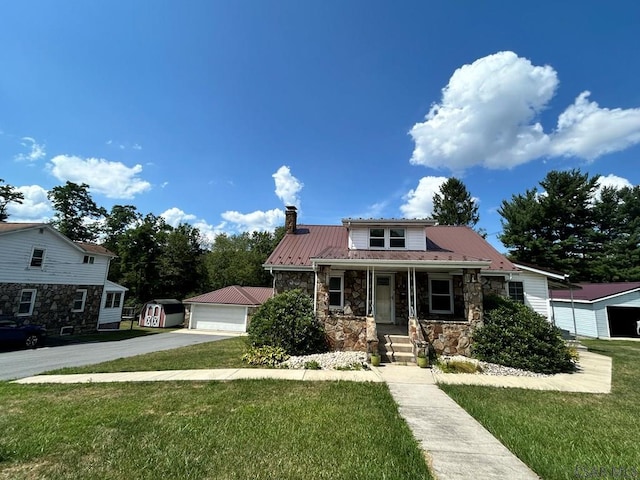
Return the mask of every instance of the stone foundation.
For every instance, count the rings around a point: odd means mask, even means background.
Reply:
[[[13,315],[17,315],[20,301],[20,294],[23,289],[36,289],[36,296],[32,315],[22,317],[30,323],[42,325],[46,328],[49,334],[59,334],[61,326],[74,326],[74,333],[96,332],[103,290],[103,285],[61,285],[39,284],[13,284],[2,283],[0,287],[0,313]],[[72,312],[74,295],[79,288],[87,290],[84,312]]]
[[[320,319],[324,326],[329,344],[332,350],[352,351],[360,351],[367,352],[368,343],[367,328],[367,323],[365,318],[357,318],[352,316],[334,315],[330,315]]]
[[[420,323],[427,337],[426,339],[438,354],[471,356],[472,334],[472,326],[467,322],[441,322],[425,320],[420,320]]]

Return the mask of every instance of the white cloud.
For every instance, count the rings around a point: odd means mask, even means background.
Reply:
[[[574,156],[591,161],[604,154],[618,151],[640,142],[640,109],[607,109],[587,100],[590,92],[583,92],[559,117],[556,131],[546,134],[537,118],[553,98],[559,83],[556,71],[550,66],[535,66],[527,59],[507,51],[481,58],[456,70],[443,90],[440,102],[432,106],[424,121],[415,125],[409,132],[416,144],[410,163],[435,168],[447,168],[456,173],[477,165],[495,169],[510,168],[538,158],[550,156]]]
[[[227,211],[221,214],[223,219],[230,223],[234,224],[234,230],[239,231],[273,231],[275,228],[284,224],[285,214],[281,209],[274,209],[266,211],[256,211],[246,214],[235,211]]]
[[[277,171],[277,172],[272,175],[275,180],[275,193],[283,202],[287,206],[292,205],[299,208],[300,204],[300,200],[297,194],[303,189],[303,184],[297,178],[292,175],[288,166],[281,166]]]
[[[47,196],[47,190],[37,185],[24,186],[15,188],[25,196],[22,204],[10,203],[7,206],[7,210],[10,216],[8,221],[17,222],[48,222],[53,215],[52,205]]]
[[[132,167],[128,167],[120,162],[112,162],[104,159],[92,158],[83,158],[67,155],[58,155],[51,160],[49,167],[52,173],[60,181],[71,181],[75,183],[87,183],[92,191],[102,194],[109,198],[120,199],[131,199],[136,195],[151,189],[151,184],[137,177],[142,171],[142,166],[138,164]]]
[[[447,179],[447,177],[440,177],[428,176],[420,179],[417,187],[409,191],[403,198],[407,202],[399,207],[404,217],[409,218],[426,218],[431,217],[433,210],[433,198],[434,194],[439,192],[441,186]]]
[[[30,150],[28,153],[22,153],[15,156],[14,159],[18,161],[25,161],[34,162],[40,160],[46,156],[45,145],[37,143],[35,139],[31,137],[22,137],[21,141],[21,145]]]
[[[215,239],[216,236],[223,232],[225,221],[216,226],[210,225],[205,219],[198,219],[196,215],[186,213],[182,210],[176,207],[173,207],[160,214],[169,226],[176,227],[182,223],[187,223],[199,229],[200,233],[207,244],[211,245]]]
[[[569,106],[559,117],[556,131],[553,137],[552,152],[559,156],[575,156],[592,161],[596,158],[605,154],[622,150],[640,142],[640,109],[614,109],[600,108],[596,102],[589,101],[590,92],[586,91],[578,96],[573,105]]]
[[[610,174],[606,176],[600,176],[597,182],[597,187],[593,194],[594,198],[598,200],[600,199],[603,188],[608,187],[617,190],[627,187],[632,188],[633,186],[629,180],[625,178],[617,176],[613,174]]]
[[[131,147],[135,150],[142,150],[142,146],[139,144],[136,143]]]

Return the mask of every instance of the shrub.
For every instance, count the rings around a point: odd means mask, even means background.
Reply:
[[[304,369],[309,370],[319,370],[322,368],[319,362],[314,360],[311,360],[304,363]]]
[[[482,372],[482,368],[474,362],[459,360],[439,360],[437,363],[438,366],[443,373],[473,373]]]
[[[281,362],[286,361],[289,357],[285,350],[279,347],[267,346],[260,347],[251,347],[248,352],[243,355],[242,360],[250,365],[257,366],[262,366],[273,367],[278,366]]]
[[[486,303],[488,307],[491,301],[494,307],[485,311],[485,324],[474,332],[473,353],[479,359],[489,362],[540,373],[552,374],[571,371],[575,369],[569,350],[562,339],[558,328],[552,325],[542,316],[523,304],[504,298],[500,300],[491,298]]]
[[[254,346],[260,346],[269,345],[283,348],[286,352],[292,355],[304,355],[324,352],[328,349],[323,327],[317,321],[314,316],[312,299],[301,290],[297,289],[279,294],[266,301],[254,314],[248,330],[249,343]]]

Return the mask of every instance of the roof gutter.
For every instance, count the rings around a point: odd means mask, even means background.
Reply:
[[[483,260],[465,261],[437,260],[424,260],[420,261],[410,260],[373,260],[335,259],[311,259],[313,267],[321,265],[330,265],[353,266],[361,267],[368,266],[383,266],[389,268],[398,267],[396,268],[417,267],[436,267],[459,268],[480,268],[489,266],[492,262]]]

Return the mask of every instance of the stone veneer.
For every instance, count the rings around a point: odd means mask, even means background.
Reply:
[[[45,326],[50,334],[58,334],[63,326],[74,326],[74,333],[91,332],[96,331],[103,290],[103,285],[66,285],[2,283],[0,287],[0,313],[13,315],[17,315],[22,289],[36,289],[36,296],[32,315],[21,317],[32,323]],[[87,289],[84,311],[80,312],[72,312],[73,300],[77,289]]]
[[[408,332],[414,343],[427,342],[440,354],[457,354],[469,356],[471,353],[472,333],[474,329],[482,324],[482,316],[483,282],[478,269],[464,269],[462,275],[453,276],[454,306],[454,313],[449,315],[433,315],[428,312],[428,274],[423,272],[416,273],[418,318],[409,319]],[[370,351],[377,349],[377,338],[375,338],[375,323],[373,318],[366,318],[366,273],[362,271],[346,271],[344,275],[344,298],[345,308],[339,311],[329,310],[328,279],[331,273],[330,267],[324,266],[319,268],[316,297],[318,318],[324,324],[329,342],[333,350],[347,350]],[[295,288],[301,288],[313,297],[314,276],[313,272],[275,272],[276,293]],[[407,274],[400,272],[395,276],[396,296],[396,318],[408,318],[407,301]],[[504,281],[500,282],[500,277],[495,277],[490,284],[492,290],[503,288]]]

